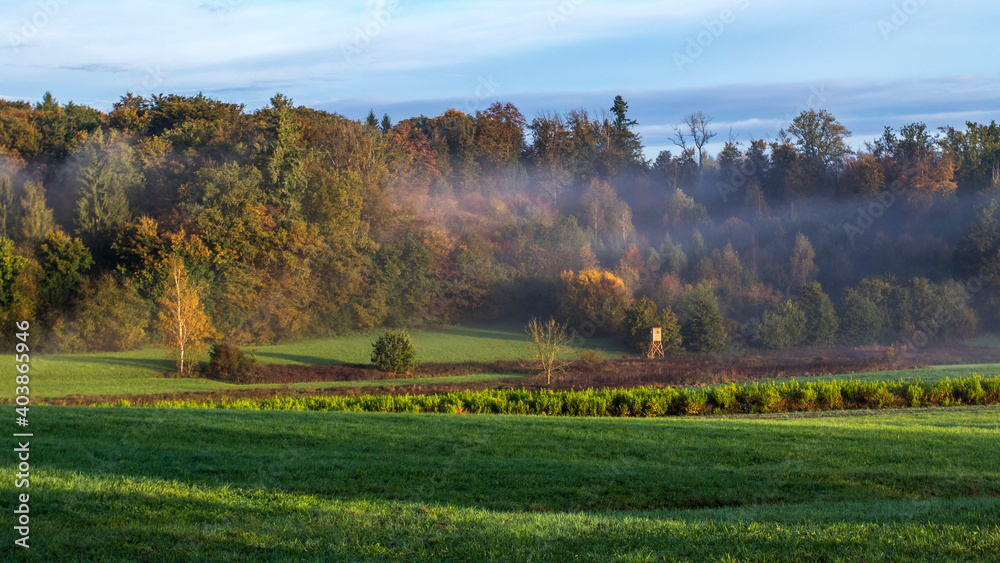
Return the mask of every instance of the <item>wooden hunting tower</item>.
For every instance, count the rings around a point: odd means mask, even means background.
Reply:
[[[664,357],[664,351],[662,343],[662,331],[661,327],[655,327],[650,330],[650,340],[649,349],[647,357],[649,358]]]

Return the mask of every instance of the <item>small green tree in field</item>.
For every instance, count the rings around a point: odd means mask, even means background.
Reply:
[[[805,315],[795,302],[787,300],[777,304],[764,315],[759,327],[759,334],[762,345],[766,348],[775,349],[780,349],[792,347],[802,343],[806,338],[806,326],[807,320]]]
[[[206,377],[237,383],[249,383],[251,378],[257,373],[258,362],[254,352],[248,354],[239,349],[235,344],[223,341],[214,343],[210,353],[210,360],[205,372]]]
[[[540,364],[541,370],[546,376],[546,384],[550,386],[552,373],[563,370],[568,363],[559,359],[559,354],[569,346],[570,339],[567,333],[567,326],[559,323],[552,317],[544,323],[536,318],[532,318],[525,329],[530,341],[536,352],[536,358]]]
[[[372,363],[380,370],[393,373],[403,373],[416,367],[416,352],[409,335],[406,331],[398,330],[389,330],[374,342],[371,358]]]

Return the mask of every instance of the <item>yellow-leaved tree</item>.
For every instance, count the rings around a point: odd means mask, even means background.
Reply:
[[[197,359],[204,347],[204,341],[213,335],[214,331],[211,321],[204,312],[201,301],[202,288],[191,285],[183,259],[173,256],[166,259],[162,266],[166,275],[166,281],[163,293],[158,303],[160,314],[158,327],[166,345],[173,350],[178,366],[178,371],[182,376],[185,372],[185,358]]]

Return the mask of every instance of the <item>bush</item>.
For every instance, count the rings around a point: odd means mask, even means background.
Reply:
[[[251,378],[256,375],[258,363],[254,353],[246,354],[235,345],[229,342],[216,342],[210,352],[210,360],[205,372],[206,377],[236,383],[248,383]]]
[[[601,371],[605,366],[607,362],[603,357],[600,351],[592,349],[582,349],[579,354],[579,358],[589,372],[594,372]]]
[[[759,328],[759,334],[761,343],[765,348],[780,349],[791,347],[802,343],[806,338],[806,316],[794,302],[788,300],[779,303],[765,314]]]
[[[894,346],[889,346],[883,349],[882,357],[883,361],[890,362],[897,362],[901,360],[901,354],[898,349]]]
[[[416,352],[409,335],[406,331],[398,330],[389,330],[374,342],[371,358],[372,363],[379,369],[386,372],[399,373],[406,372],[416,367]]]

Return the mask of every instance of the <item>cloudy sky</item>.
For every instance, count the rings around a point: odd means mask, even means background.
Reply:
[[[1000,117],[1000,36],[993,28],[1000,19],[1000,2],[981,0],[710,0],[694,1],[510,0],[504,1],[402,0],[370,1],[180,0],[83,2],[79,0],[4,1],[0,25],[0,97],[36,101],[48,90],[63,104],[69,100],[108,111],[124,92],[198,94],[259,108],[278,91],[302,104],[361,119],[371,109],[397,120],[414,115],[438,115],[450,107],[472,112],[496,101],[514,101],[529,120],[539,113],[583,108],[595,113],[609,109],[616,93],[624,96],[640,126],[648,157],[670,147],[671,128],[685,115],[699,109],[712,116],[720,139],[772,138],[800,111],[810,108],[828,109],[853,131],[855,147],[881,132],[882,128],[921,120],[932,128]]]

